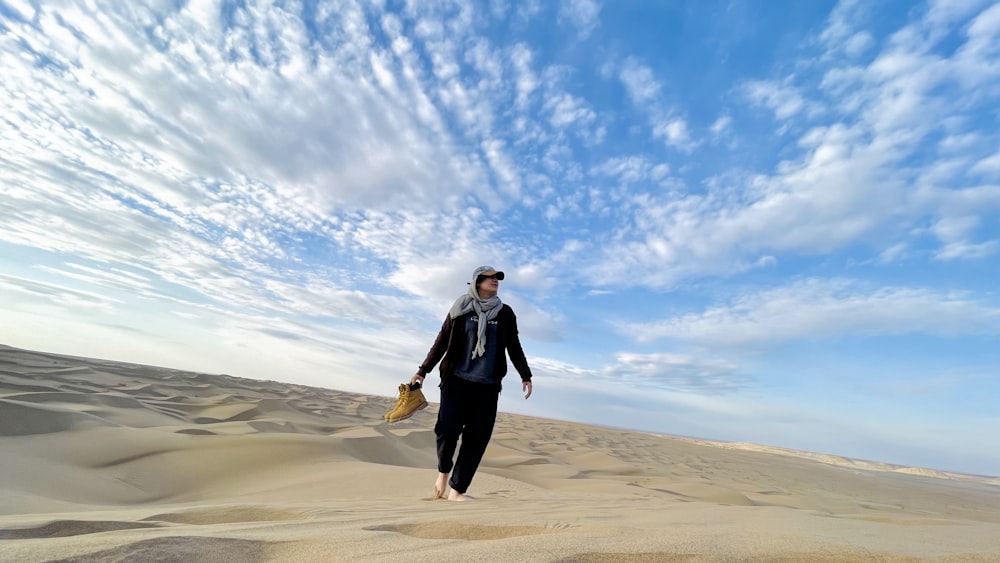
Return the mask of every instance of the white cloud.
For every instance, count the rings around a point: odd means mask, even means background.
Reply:
[[[753,104],[765,107],[773,111],[776,119],[785,121],[807,110],[808,104],[796,87],[788,83],[779,83],[772,81],[749,81],[742,86],[743,93]]]
[[[711,345],[737,345],[757,343],[776,343],[790,340],[832,338],[850,335],[934,334],[941,335],[1000,333],[1000,309],[966,295],[918,288],[896,287],[870,288],[856,281],[809,279],[788,286],[743,295],[724,305],[708,307],[702,312],[682,315],[655,322],[626,324],[621,329],[641,342],[667,338]]]
[[[490,167],[497,176],[497,183],[506,196],[515,200],[520,197],[521,179],[517,166],[505,151],[505,143],[498,139],[484,140],[482,150]]]
[[[663,288],[695,275],[731,275],[768,264],[762,257],[791,252],[798,255],[822,254],[856,245],[869,246],[884,258],[904,255],[883,250],[924,245],[922,226],[971,217],[985,218],[1000,208],[1000,187],[970,184],[965,174],[989,170],[997,135],[980,115],[991,107],[980,86],[1000,76],[1000,66],[971,46],[993,36],[990,24],[970,25],[968,41],[953,51],[950,60],[931,54],[926,41],[928,22],[917,20],[895,36],[867,67],[841,62],[835,57],[802,61],[803,65],[819,65],[820,73],[797,72],[782,79],[744,82],[742,92],[752,104],[770,108],[779,120],[789,123],[784,132],[801,131],[796,147],[789,146],[770,174],[740,175],[732,170],[705,181],[707,192],[650,194],[634,197],[630,219],[587,269],[598,284],[613,286],[649,285]],[[923,253],[941,258],[983,259],[993,252],[992,230],[985,228],[962,230],[962,238],[941,239],[941,248]],[[656,134],[683,147],[688,136],[683,120],[659,122]],[[805,123],[835,114],[819,110],[826,95],[837,106],[836,119],[807,128]],[[850,37],[854,30],[830,31],[831,36]],[[816,92],[808,77],[823,76]],[[850,11],[861,7],[847,2],[838,9]],[[974,22],[993,21],[985,11]],[[979,168],[969,157],[978,153]],[[934,158],[939,140],[941,158]]]
[[[939,260],[951,260],[960,259],[979,260],[996,254],[1000,246],[1000,242],[996,241],[990,241],[979,243],[973,243],[962,241],[945,243],[933,257]]]
[[[517,95],[516,102],[517,106],[523,110],[527,107],[530,97],[540,85],[539,81],[532,68],[532,52],[530,48],[523,43],[519,43],[512,48],[510,54],[510,62],[514,69],[514,74],[516,78],[516,83]]]
[[[635,59],[630,57],[625,59],[617,76],[632,102],[642,114],[648,116],[652,137],[662,139],[667,147],[684,152],[690,152],[699,144],[692,139],[686,119],[676,115],[676,111],[662,108],[659,98],[663,86],[655,77],[652,69],[640,63]]]
[[[984,158],[975,163],[970,170],[973,172],[994,177],[1000,177],[1000,151],[990,156]]]
[[[596,119],[596,114],[589,106],[586,101],[564,92],[552,96],[545,102],[545,107],[550,113],[549,120],[553,127],[560,129],[575,125],[584,126],[588,125]]]
[[[108,297],[97,292],[82,290],[59,284],[0,274],[0,289],[18,296],[17,301],[32,300],[56,307],[78,308],[89,313],[99,309],[107,311],[113,310],[122,301],[112,297]]]
[[[667,146],[686,152],[693,150],[697,143],[692,140],[689,132],[686,120],[677,117],[664,120],[654,126],[652,131],[654,138],[662,138]]]
[[[642,182],[651,178],[660,181],[669,171],[669,166],[661,164],[654,165],[648,158],[642,155],[631,155],[633,156],[611,158],[592,169],[590,173],[615,177],[623,183],[633,183]]]
[[[852,57],[857,57],[869,51],[874,45],[874,39],[870,33],[862,31],[854,34],[851,38],[846,41],[843,48],[846,54]]]
[[[29,2],[25,0],[11,0],[5,3],[9,9],[13,11],[14,15],[20,19],[26,21],[32,21],[34,18],[37,12],[36,8]]]
[[[68,33],[58,19],[45,15],[38,31],[26,25],[18,31],[28,45],[64,68],[53,67],[7,85],[5,113],[29,124],[31,113],[61,123],[66,130],[45,135],[64,142],[49,148],[77,154],[83,166],[145,186],[147,178],[162,185],[162,171],[181,169],[193,174],[235,182],[244,177],[278,186],[289,196],[320,197],[329,207],[436,201],[458,190],[482,186],[474,161],[448,150],[453,144],[441,128],[426,130],[411,108],[426,108],[426,99],[415,93],[420,75],[395,90],[385,78],[399,63],[386,54],[357,58],[353,48],[314,52],[300,19],[279,9],[240,8],[239,24],[227,29],[220,45],[217,17],[195,21],[189,12],[158,12],[148,7],[114,13],[99,30],[91,15],[68,8],[64,16],[89,34],[84,38]],[[365,27],[341,27],[343,21],[325,23],[346,42],[364,46],[373,43]],[[193,198],[185,178],[177,178],[156,196],[177,205]],[[158,31],[162,47],[147,42],[137,30],[147,19],[163,19]],[[24,130],[16,152],[27,151],[35,132]],[[21,63],[8,58],[3,74],[16,77]],[[74,138],[85,130],[97,142],[80,146]],[[34,90],[31,110],[19,102],[27,89]],[[276,43],[263,36],[269,29],[282,30]],[[72,63],[78,58],[87,62],[82,69]],[[252,44],[260,46],[252,53],[242,46]],[[8,45],[9,53],[22,50]],[[123,166],[122,156],[132,161]]]
[[[579,39],[587,39],[600,24],[600,18],[601,4],[595,0],[560,0],[559,13],[560,21],[566,21],[570,23],[577,29]]]
[[[516,14],[519,19],[523,21],[529,21],[537,17],[541,12],[543,8],[542,0],[524,0],[524,1],[516,3]]]
[[[866,15],[869,7],[865,2],[858,0],[841,0],[834,8],[827,21],[827,26],[818,38],[832,50],[837,50],[849,43],[849,39],[857,33],[855,26],[856,22],[868,21]]]
[[[620,72],[619,77],[634,104],[643,105],[655,101],[662,86],[654,77],[651,69],[639,63],[634,59],[628,58],[624,63]]]
[[[932,226],[932,230],[938,238],[947,243],[964,240],[979,226],[980,222],[978,218],[974,216],[954,217],[941,218]]]
[[[710,127],[710,131],[717,136],[723,133],[732,126],[732,118],[728,116],[721,116],[715,120]]]
[[[605,367],[600,370],[601,375],[611,378],[618,384],[640,385],[646,387],[660,387],[672,390],[714,393],[737,390],[744,387],[750,382],[749,378],[739,375],[737,366],[729,362],[718,360],[709,360],[681,354],[661,353],[644,354],[623,352],[616,355],[616,363]]]
[[[980,11],[988,17],[991,10],[988,7],[992,0],[932,0],[929,4],[925,18],[928,28],[933,32],[929,35],[934,39],[940,38],[941,35],[946,34],[959,23]],[[996,7],[994,4],[992,11],[995,18],[996,12]]]
[[[32,70],[13,54],[22,51],[8,34],[0,62],[4,75],[2,110],[19,128],[5,131],[4,174],[10,196],[0,203],[4,218],[3,240],[115,264],[123,263],[234,310],[255,301],[295,315],[319,306],[345,318],[364,318],[364,309],[395,300],[387,297],[359,298],[356,287],[378,292],[380,267],[400,274],[431,260],[456,261],[439,275],[441,280],[479,264],[490,241],[492,219],[463,213],[472,222],[449,222],[458,204],[511,205],[521,194],[521,169],[505,137],[489,134],[495,104],[504,103],[502,52],[483,40],[470,40],[466,52],[447,41],[422,42],[428,38],[461,38],[472,28],[467,10],[452,22],[424,18],[412,23],[417,35],[405,37],[402,16],[374,14],[371,22],[357,4],[347,3],[339,13],[316,12],[322,43],[314,43],[298,16],[249,4],[236,11],[233,25],[224,29],[215,11],[211,17],[150,7],[115,12],[99,25],[92,14],[68,7],[65,13],[94,39],[72,34],[48,12],[40,30],[27,26],[16,29],[26,43],[58,65]],[[596,117],[584,99],[564,93],[550,105],[552,122],[559,127],[586,125]],[[529,47],[518,43],[510,52],[519,77],[515,95],[523,110],[538,87]],[[450,301],[453,289],[404,285],[409,294]],[[395,50],[380,50],[368,28],[377,21]],[[494,262],[515,263],[524,259],[509,248],[496,247]],[[139,26],[159,20],[158,42],[147,42]],[[420,303],[436,317],[439,312],[434,301]],[[113,35],[116,49],[95,43]],[[455,143],[454,131],[475,143]],[[447,78],[435,84],[432,69]],[[467,128],[450,128],[457,117]],[[451,248],[434,253],[445,239]],[[464,67],[475,76],[467,86]],[[331,264],[316,264],[316,252]],[[381,261],[358,267],[371,256]]]
[[[842,53],[850,58],[857,58],[870,50],[875,45],[875,40],[871,33],[863,29],[856,28],[869,20],[867,16],[871,7],[864,2],[859,2],[855,0],[843,0],[834,7],[827,22],[827,26],[820,35],[819,39],[827,48],[826,56]]]
[[[585,368],[578,365],[547,358],[539,358],[532,361],[534,368],[551,385],[560,386],[599,382],[599,386],[631,389],[632,393],[622,393],[622,397],[634,394],[644,395],[655,392],[671,394],[675,400],[706,408],[713,404],[719,407],[723,403],[714,398],[750,388],[754,383],[753,379],[740,373],[740,367],[728,361],[708,359],[683,354],[619,352],[615,354],[613,362],[596,368]]]

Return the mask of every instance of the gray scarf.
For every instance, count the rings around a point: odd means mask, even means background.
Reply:
[[[496,318],[502,307],[502,301],[495,295],[487,299],[480,299],[474,281],[469,287],[468,292],[457,299],[449,312],[450,318],[454,319],[473,310],[478,316],[478,334],[477,343],[471,357],[475,358],[485,355],[485,335],[487,322]]]

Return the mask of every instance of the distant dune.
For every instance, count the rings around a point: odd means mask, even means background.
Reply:
[[[857,459],[834,455],[811,452],[778,447],[738,442],[725,442],[705,440],[691,440],[695,443],[724,448],[763,452],[796,457],[812,460],[827,464],[864,470],[902,473],[932,477],[1000,485],[1000,478],[989,476],[975,475],[937,470],[928,468],[904,466],[880,462]]]
[[[626,431],[502,413],[468,504],[428,499],[436,472],[433,429],[436,404],[393,426],[381,420],[395,400],[289,384],[34,352],[0,346],[0,561],[34,562],[49,561],[464,561],[709,562],[720,561],[829,562],[1000,561],[1000,480],[751,444],[715,442]]]

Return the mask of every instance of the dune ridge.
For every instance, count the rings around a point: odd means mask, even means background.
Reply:
[[[756,445],[681,438],[500,413],[493,439],[471,492],[476,502],[463,504],[429,499],[435,468],[433,425],[438,407],[434,404],[403,422],[388,426],[381,418],[395,400],[297,385],[0,347],[0,561],[464,561],[481,558],[502,561],[1000,561],[1000,487],[995,479]]]

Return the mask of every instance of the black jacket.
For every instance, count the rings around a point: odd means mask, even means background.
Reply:
[[[519,340],[516,317],[513,310],[505,303],[496,317],[497,327],[497,344],[493,375],[497,380],[501,380],[508,370],[506,352],[523,381],[531,381],[532,375]],[[469,312],[453,320],[449,314],[445,319],[434,343],[418,370],[418,374],[425,376],[440,361],[441,386],[445,385],[448,379],[453,373],[458,362],[456,356],[464,348],[459,340],[463,337],[461,329],[456,331],[454,327],[465,327],[465,320],[474,312]]]

